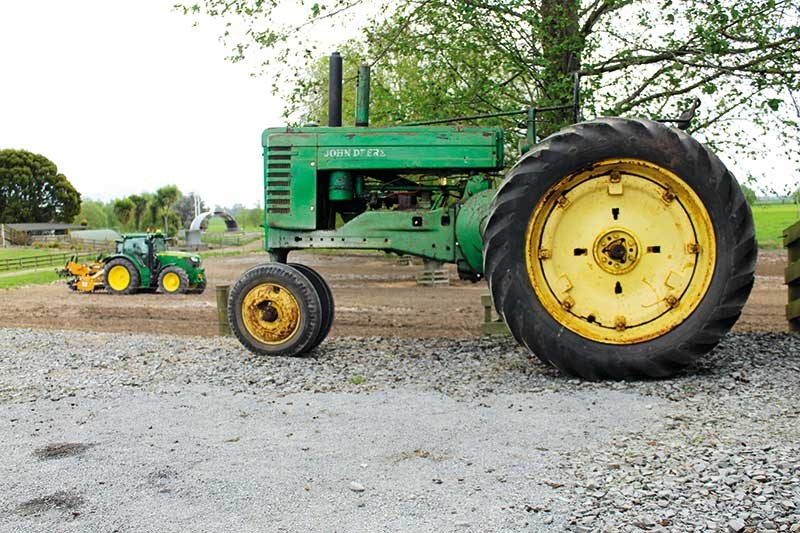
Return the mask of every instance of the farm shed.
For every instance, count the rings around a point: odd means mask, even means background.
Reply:
[[[57,223],[16,223],[14,224],[3,224],[0,230],[0,246],[15,245],[29,245],[36,242],[69,241],[69,231],[83,229],[83,226],[73,224]]]

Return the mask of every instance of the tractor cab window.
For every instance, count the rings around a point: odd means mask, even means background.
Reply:
[[[158,237],[153,239],[153,249],[154,253],[163,252],[167,250],[166,241],[163,237]]]
[[[126,239],[123,244],[123,253],[124,253],[144,258],[147,256],[147,245],[142,237],[137,239]]]

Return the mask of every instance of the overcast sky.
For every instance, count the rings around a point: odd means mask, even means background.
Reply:
[[[171,10],[172,0],[151,0],[132,2],[89,0],[74,2],[52,0],[0,1],[0,48],[2,75],[0,86],[0,148],[18,148],[40,153],[51,159],[85,197],[107,199],[155,189],[166,184],[175,184],[184,192],[197,191],[208,204],[252,206],[261,200],[262,182],[260,132],[267,127],[282,124],[280,103],[270,95],[268,79],[251,79],[248,68],[224,61],[225,50],[212,23],[192,28],[192,19]]]
[[[192,27],[193,19],[172,11],[173,0],[141,0],[134,2],[90,0],[0,0],[0,106],[0,148],[20,148],[43,154],[55,163],[85,197],[106,200],[174,184],[185,193],[197,191],[208,204],[228,206],[238,202],[250,207],[262,201],[262,180],[260,134],[264,128],[283,124],[281,102],[271,95],[269,78],[251,78],[249,67],[224,61],[226,50],[218,40],[219,26],[206,17],[199,27]],[[722,156],[740,179],[753,172],[762,182],[780,186],[798,181],[797,171],[780,158],[752,161]],[[321,38],[332,41],[338,34],[330,31]]]

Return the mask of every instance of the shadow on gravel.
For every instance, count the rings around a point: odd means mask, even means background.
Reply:
[[[52,443],[34,450],[33,454],[40,460],[45,460],[58,459],[79,455],[95,445],[91,444],[76,442],[62,442],[60,443]]]
[[[72,511],[78,508],[84,503],[84,499],[80,494],[63,491],[59,491],[49,495],[32,499],[25,502],[17,506],[16,513],[23,516],[37,515],[53,509],[68,511]]]

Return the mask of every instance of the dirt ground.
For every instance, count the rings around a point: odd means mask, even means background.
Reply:
[[[415,278],[422,264],[400,265],[396,257],[379,254],[339,255],[296,253],[290,259],[316,268],[331,283],[336,303],[336,317],[331,335],[423,337],[461,338],[479,336],[483,313],[480,296],[488,292],[485,282],[475,284],[458,280],[454,267],[450,267],[451,286],[435,288],[416,287]],[[217,325],[215,284],[232,284],[245,269],[266,260],[264,253],[239,256],[210,257],[204,262],[211,285],[203,295],[168,296],[159,294],[140,294],[128,296],[115,296],[104,293],[82,294],[69,291],[64,282],[0,291],[0,327],[25,327],[137,333],[147,332],[195,335],[217,335]],[[785,251],[762,251],[759,258],[755,287],[734,331],[756,332],[767,331],[786,331],[785,308],[787,294],[783,279],[786,257]]]

